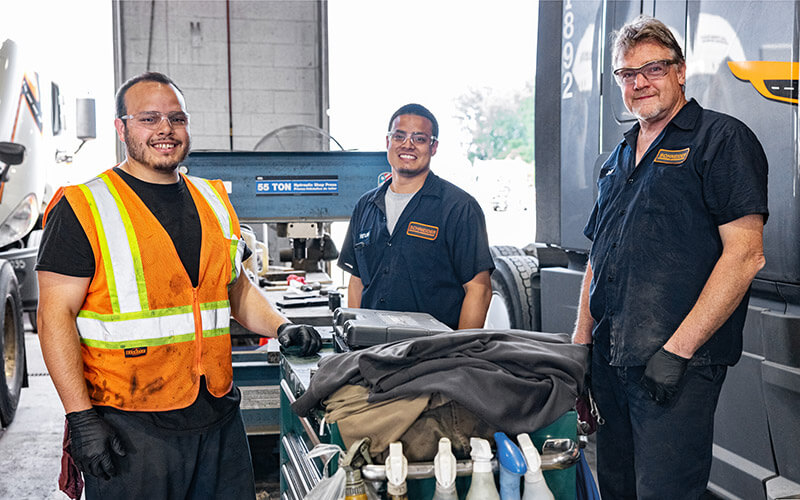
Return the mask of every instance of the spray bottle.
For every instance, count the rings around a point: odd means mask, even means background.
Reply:
[[[372,441],[367,437],[360,440],[350,447],[340,465],[344,469],[346,477],[345,492],[345,500],[368,500],[366,485],[363,480],[361,474],[361,466],[372,463],[369,453],[369,447]]]
[[[527,467],[522,453],[515,443],[503,432],[496,432],[494,436],[497,449],[497,455],[500,468],[500,496],[502,500],[520,500],[520,480],[522,475],[526,473]]]
[[[406,479],[408,465],[407,460],[403,454],[403,446],[401,442],[392,442],[389,447],[390,452],[385,463],[385,469],[387,481],[387,491],[389,500],[408,500]]]
[[[529,435],[525,433],[517,434],[517,440],[527,463],[527,469],[524,480],[524,491],[522,500],[554,500],[554,496],[548,487],[544,478],[541,468],[541,458],[537,449],[533,444]]]
[[[457,470],[457,464],[456,459],[452,452],[450,439],[444,437],[439,440],[439,449],[434,459],[434,469],[436,480],[436,486],[434,495],[432,500],[458,500],[455,482]]]
[[[472,464],[472,476],[470,488],[465,500],[501,500],[495,485],[491,462],[492,456],[491,449],[488,441],[484,439],[474,437],[470,439]]]

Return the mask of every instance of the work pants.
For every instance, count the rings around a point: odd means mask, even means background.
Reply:
[[[727,367],[723,365],[688,367],[678,392],[671,402],[665,406],[658,405],[640,384],[645,367],[612,367],[596,352],[592,360],[592,389],[600,414],[605,421],[597,430],[597,472],[600,491],[603,500],[629,499],[698,499],[706,490],[712,458],[713,428],[714,414]]]
[[[134,415],[110,411],[101,413],[102,418],[118,433],[126,452],[125,457],[114,457],[114,463],[118,474],[109,480],[84,474],[87,500],[100,499],[137,499],[141,500],[178,499],[243,499],[252,500],[255,496],[254,477],[249,448],[240,410],[236,410],[225,422],[205,432],[187,433],[165,430],[151,425]]]

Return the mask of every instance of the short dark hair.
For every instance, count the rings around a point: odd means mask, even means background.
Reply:
[[[133,77],[126,81],[118,90],[115,97],[116,103],[116,117],[119,118],[127,114],[127,110],[124,99],[127,92],[132,86],[138,83],[147,81],[160,83],[174,86],[177,89],[181,96],[183,96],[183,92],[171,78],[159,72],[146,72]]]
[[[671,50],[673,59],[681,65],[685,60],[681,47],[668,27],[660,21],[648,15],[641,15],[623,26],[617,31],[613,33],[612,64],[616,65],[621,57],[638,44],[644,41],[651,41],[659,44]]]
[[[389,121],[388,127],[387,131],[391,131],[392,125],[396,118],[401,115],[415,115],[423,117],[429,120],[432,124],[432,135],[438,138],[438,123],[433,113],[423,106],[415,103],[410,103],[399,108],[392,116]]]

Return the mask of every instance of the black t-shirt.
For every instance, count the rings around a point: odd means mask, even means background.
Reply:
[[[187,186],[182,177],[176,184],[154,184],[142,181],[115,167],[114,171],[128,184],[155,216],[170,236],[194,287],[199,283],[199,267],[201,240],[201,224],[197,210]],[[95,260],[91,245],[78,219],[66,198],[62,198],[51,210],[42,236],[36,269],[77,277],[93,277],[95,269]],[[216,398],[208,392],[203,379],[198,397],[193,404],[186,408],[161,412],[125,412],[138,415],[159,427],[173,430],[202,431],[226,421],[228,416],[237,409],[240,401],[240,391],[234,386],[228,394],[220,398]],[[121,411],[108,406],[104,411]]]

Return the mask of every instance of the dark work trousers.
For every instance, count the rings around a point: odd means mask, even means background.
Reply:
[[[727,369],[725,365],[693,366],[688,368],[675,399],[665,406],[658,405],[639,383],[645,367],[611,367],[601,355],[596,353],[592,360],[592,391],[605,424],[597,427],[597,472],[600,491],[603,500],[629,499],[644,499],[687,500],[699,498],[706,490],[712,460],[713,420],[719,394]]]
[[[207,432],[185,433],[165,430],[149,425],[138,417],[117,412],[103,412],[101,417],[116,430],[126,451],[126,457],[115,457],[114,461],[118,474],[109,480],[84,474],[87,500],[100,499],[144,499],[148,500],[171,499],[255,499],[254,477],[248,444],[240,410],[236,410],[227,421]]]

